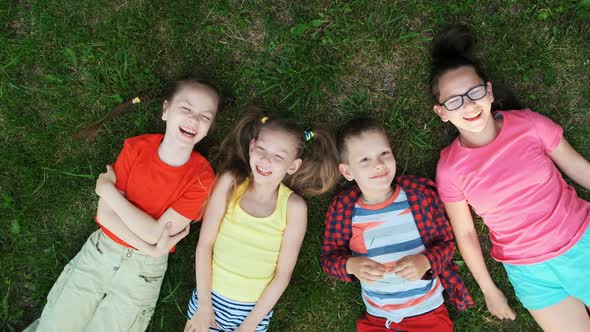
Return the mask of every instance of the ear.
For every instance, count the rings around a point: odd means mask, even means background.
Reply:
[[[163,111],[162,113],[162,117],[161,117],[163,121],[166,121],[167,117],[167,110],[169,106],[169,104],[167,100],[164,100],[162,107]]]
[[[340,163],[338,166],[338,168],[340,172],[346,180],[350,181],[354,180],[354,178],[348,165],[344,163]]]
[[[289,174],[290,175],[295,173],[300,167],[302,163],[302,159],[300,158],[296,158],[291,164],[288,170],[287,169],[287,174]]]
[[[494,98],[493,93],[492,84],[489,80],[487,83],[487,89],[488,95],[489,95],[491,100],[489,101],[492,103],[494,102]]]
[[[447,112],[444,106],[440,105],[434,105],[433,108],[434,113],[438,115],[441,119],[444,122],[448,122]]]

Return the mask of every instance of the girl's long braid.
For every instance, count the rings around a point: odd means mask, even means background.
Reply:
[[[74,137],[83,139],[88,140],[93,140],[105,124],[116,116],[134,110],[133,105],[135,105],[134,100],[139,99],[141,103],[152,101],[159,101],[163,103],[164,97],[159,97],[154,94],[145,94],[140,96],[129,99],[116,106],[109,111],[102,119],[94,123],[88,125],[83,128],[74,134]]]

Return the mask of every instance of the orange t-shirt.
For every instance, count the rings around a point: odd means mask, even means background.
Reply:
[[[155,219],[159,219],[162,214],[169,208],[194,221],[201,216],[203,206],[210,192],[215,180],[215,175],[208,161],[197,152],[193,151],[189,159],[184,165],[177,167],[170,166],[161,161],[158,155],[158,148],[163,138],[163,134],[146,134],[126,139],[122,150],[113,166],[116,176],[116,188],[125,193],[126,199],[140,209]],[[118,243],[126,247],[133,248],[107,229],[95,218],[105,234]],[[176,249],[172,248],[171,253]]]

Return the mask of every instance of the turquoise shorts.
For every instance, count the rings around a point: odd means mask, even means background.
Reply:
[[[503,264],[509,279],[515,290],[516,295],[525,308],[532,310],[542,309],[557,304],[569,296],[577,298],[587,306],[590,306],[590,228],[588,228],[578,242],[563,254],[543,262],[526,265],[519,265]]]

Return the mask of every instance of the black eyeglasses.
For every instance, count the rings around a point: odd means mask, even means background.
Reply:
[[[453,111],[463,106],[464,102],[464,97],[467,96],[470,100],[475,101],[481,99],[487,95],[487,88],[486,83],[478,86],[474,87],[469,90],[464,94],[456,96],[454,96],[439,104],[439,106],[443,106],[449,111]]]

